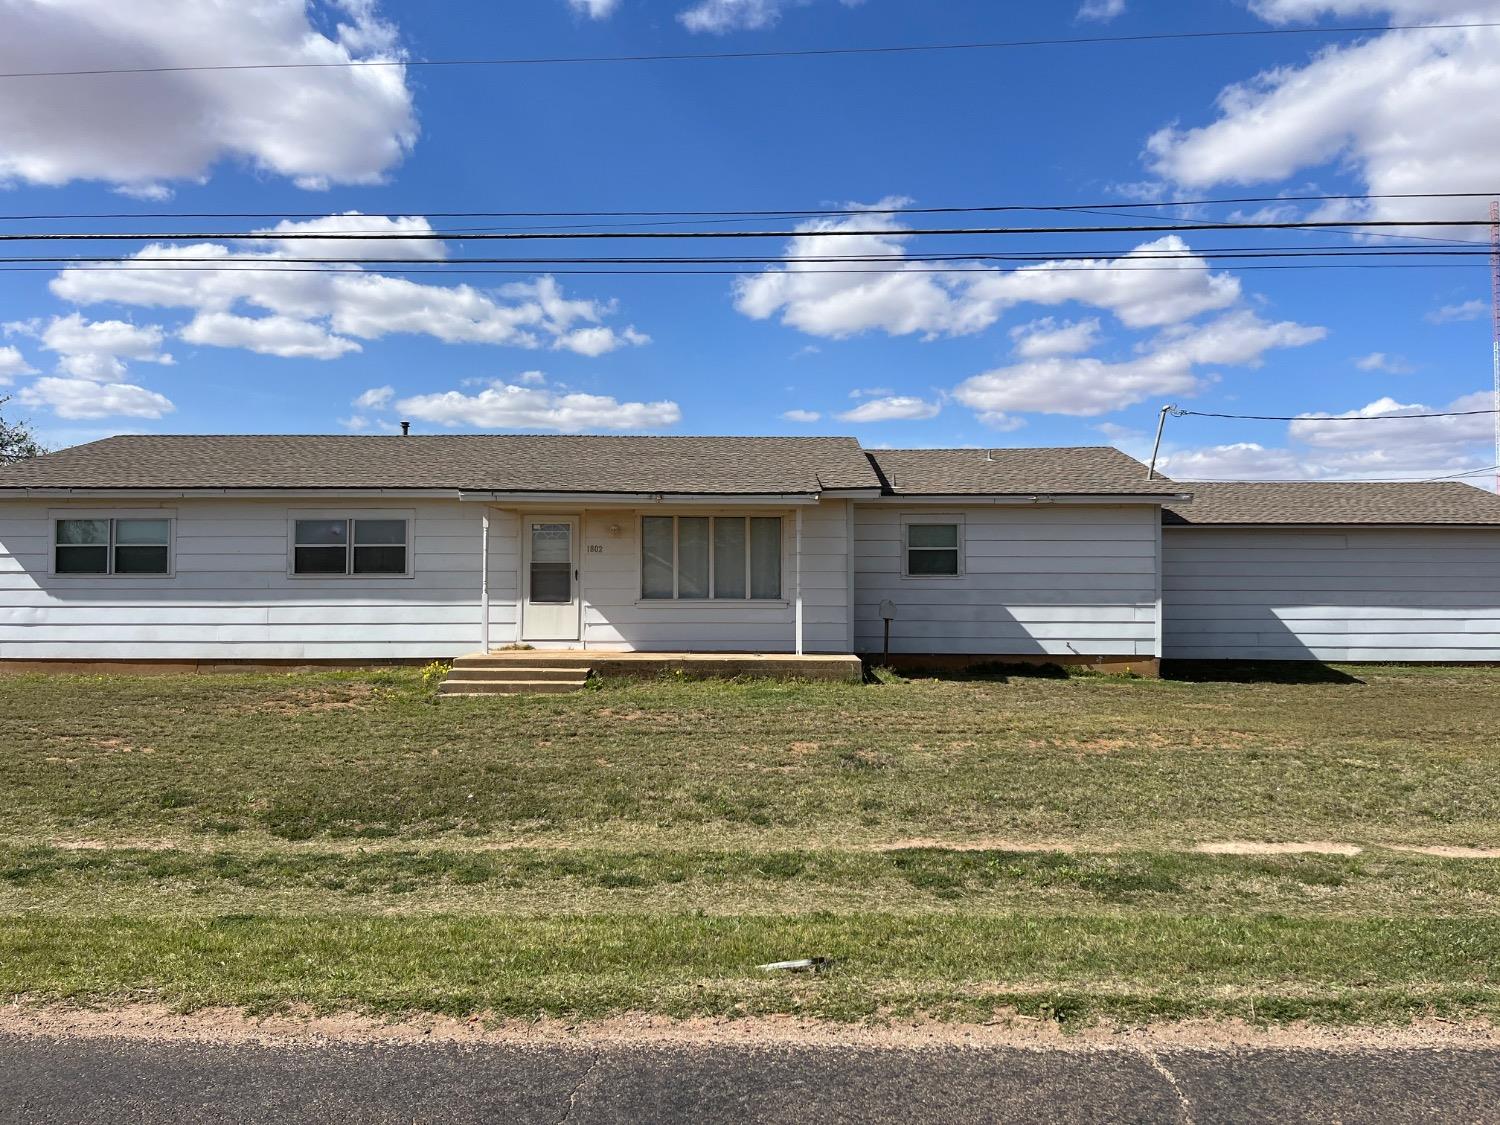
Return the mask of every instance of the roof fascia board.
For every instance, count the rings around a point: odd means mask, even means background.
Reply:
[[[1223,530],[1344,531],[1355,529],[1436,530],[1481,530],[1500,531],[1500,520],[1488,523],[1455,521],[1426,523],[1371,521],[1336,523],[1288,522],[1238,522],[1164,523],[1165,530]]]
[[[871,503],[891,505],[937,504],[949,506],[961,505],[982,506],[1098,505],[1102,504],[1156,506],[1170,503],[1175,505],[1191,503],[1191,497],[1185,494],[1060,494],[1039,493],[1023,495],[945,494],[941,495],[886,495],[873,499]]]
[[[566,504],[585,503],[592,507],[633,507],[674,505],[761,506],[809,506],[819,504],[820,498],[818,493],[766,493],[754,494],[672,493],[644,492],[634,493],[483,491],[463,491],[458,498],[463,501],[513,505]]]
[[[824,488],[820,494],[826,498],[851,499],[879,498],[885,494],[880,487],[861,487],[859,488]]]
[[[11,487],[0,486],[0,499],[162,499],[229,498],[262,499],[306,498],[326,499],[395,498],[407,499],[428,498],[459,499],[462,494],[456,489],[388,488],[240,488],[218,487],[167,489],[151,488],[113,488]]]

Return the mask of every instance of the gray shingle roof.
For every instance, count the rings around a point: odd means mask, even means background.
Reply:
[[[1382,524],[1500,524],[1500,497],[1462,482],[1382,483],[1348,482],[1290,482],[1204,483],[1180,482],[1181,489],[1194,495],[1193,503],[1164,509],[1165,526],[1199,525]]]
[[[911,449],[871,451],[870,458],[875,461],[888,489],[896,495],[1011,495],[1046,494],[1155,495],[1180,493],[1183,489],[1162,477],[1148,482],[1146,466],[1112,447],[1058,447],[1052,448],[966,449]]]
[[[113,437],[0,468],[0,490],[15,488],[157,489],[238,488],[460,489],[505,491],[648,492],[695,494],[779,494],[879,487],[879,481],[856,440],[849,438],[463,435],[407,436],[133,436]]]

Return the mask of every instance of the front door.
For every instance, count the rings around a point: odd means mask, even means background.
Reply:
[[[578,518],[569,516],[527,516],[524,521],[523,545],[525,549],[522,636],[525,641],[577,641],[580,637],[580,602],[578,584]]]

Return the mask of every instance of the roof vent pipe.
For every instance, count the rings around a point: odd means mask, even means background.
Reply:
[[[409,436],[411,422],[406,420],[400,421],[401,432],[402,436]]]

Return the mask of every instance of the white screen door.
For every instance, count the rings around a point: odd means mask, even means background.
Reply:
[[[562,516],[533,516],[525,520],[525,587],[522,634],[524,640],[566,641],[580,639],[580,605],[578,582],[577,518]]]

